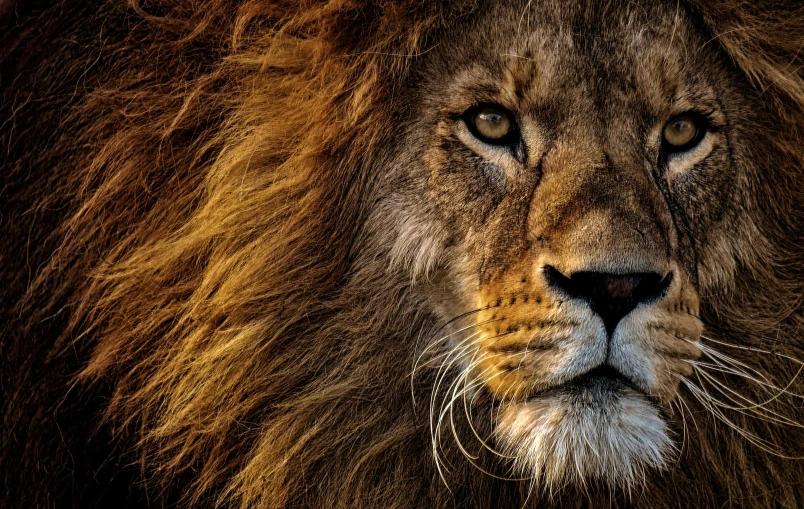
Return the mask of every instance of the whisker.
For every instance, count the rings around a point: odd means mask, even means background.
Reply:
[[[430,423],[432,447],[437,470],[442,481],[451,493],[451,490],[445,476],[446,465],[442,466],[442,462],[438,450],[438,446],[440,438],[437,432],[437,425],[441,423],[434,423],[436,398],[443,380],[451,367],[467,350],[473,346],[472,342],[474,338],[482,334],[482,331],[476,331],[471,334],[453,347],[445,357],[436,375],[436,382],[431,395],[430,407],[429,411],[430,415]]]
[[[687,420],[685,412],[685,406],[690,415],[690,417],[695,425],[697,431],[698,429],[697,424],[691,411],[684,400],[680,393],[679,396],[670,402],[670,408],[675,416],[675,409],[678,408],[678,413],[681,417],[682,425],[682,441],[678,456],[680,457],[685,449],[688,438],[688,431]],[[679,380],[683,377],[667,369],[661,369],[666,374]]]
[[[766,375],[755,368],[743,362],[721,352],[709,346],[696,342],[691,342],[700,348],[702,352],[715,362],[722,365],[723,362],[733,367],[738,366],[747,372],[751,372],[766,383],[772,383],[767,377]]]
[[[469,463],[475,468],[486,475],[487,475],[496,479],[507,481],[524,481],[533,479],[532,477],[520,478],[510,477],[503,477],[490,472],[479,465],[476,461],[478,457],[470,454],[465,450],[459,442],[459,447]],[[457,395],[449,403],[446,408],[443,409],[439,418],[439,425],[448,411],[451,412],[453,404],[461,396]],[[453,435],[457,440],[458,438],[454,430],[454,421],[451,422],[453,429]],[[475,383],[478,387],[483,384],[483,381],[480,381]],[[499,372],[491,377],[492,379],[501,374]],[[440,429],[438,433],[440,436]]]
[[[767,341],[798,349],[804,349],[802,346],[796,343],[782,340],[781,339],[768,336],[761,334],[751,332],[747,330],[735,330],[706,323],[704,324],[706,329],[712,330],[729,335],[744,336],[758,339],[761,341]],[[726,346],[732,346],[731,344]]]
[[[477,313],[483,311],[483,308],[476,308],[476,309],[465,312],[454,317],[444,323],[430,335],[432,336],[436,336],[444,330],[459,320],[467,317]],[[418,348],[418,343],[421,339],[421,335],[417,341],[417,346]],[[448,335],[444,337],[448,337]]]
[[[480,437],[473,423],[473,417],[471,411],[471,407],[467,402],[466,394],[470,388],[474,389],[476,383],[479,379],[480,383],[477,386],[481,386],[485,383],[484,380],[485,376],[494,366],[489,366],[476,376],[470,384],[471,387],[467,387],[468,376],[464,379],[463,404],[465,413],[469,427],[476,439],[482,446],[493,454],[506,459],[515,459],[519,456],[509,456],[502,453],[487,444],[486,440]],[[473,402],[477,392],[473,395],[472,402]],[[488,357],[485,357],[479,361],[481,362]]]
[[[464,375],[457,378],[450,387],[452,390],[452,397],[448,404],[442,409],[437,426],[440,430],[441,422],[446,412],[449,412],[451,431],[454,439],[459,449],[466,458],[470,460],[477,460],[478,456],[473,455],[466,450],[457,434],[453,410],[454,406],[454,402],[458,400],[462,396],[458,392]]]
[[[474,323],[460,329],[454,331],[448,334],[430,342],[426,348],[419,354],[414,362],[411,374],[411,378],[415,378],[415,373],[418,364],[427,352],[454,336],[460,333],[471,329],[480,326],[490,323],[498,320],[487,320],[480,322]],[[432,359],[434,360],[446,354],[442,353],[442,354],[437,355]]]
[[[736,397],[748,403],[750,406],[735,406],[729,405],[713,398],[713,402],[722,408],[742,412],[749,411],[769,422],[773,422],[777,424],[787,425],[793,427],[804,427],[803,425],[792,420],[776,412],[765,407],[765,403],[759,404],[748,398],[738,393],[702,370],[697,373],[703,376],[709,383],[729,400],[736,405],[741,405],[738,401],[724,391],[726,391]]]
[[[735,375],[754,382],[772,395],[768,400],[762,403],[757,403],[738,394],[732,389],[727,387],[720,381],[715,379],[708,375],[712,383],[724,387],[718,391],[722,393],[724,389],[749,402],[749,406],[740,405],[740,410],[755,410],[762,407],[764,411],[776,416],[788,425],[798,426],[798,423],[764,407],[771,402],[780,398],[784,393],[792,397],[802,399],[804,396],[790,390],[804,368],[804,364],[791,357],[782,354],[778,355],[800,364],[799,368],[795,375],[789,380],[784,388],[778,386],[772,382],[762,373],[750,366],[710,347],[703,345],[698,346],[706,346],[701,350],[715,362],[716,366],[709,365],[713,370]],[[749,347],[744,347],[706,338],[713,342],[738,349],[756,351],[760,353],[771,354],[777,353]],[[709,364],[698,361],[691,361],[692,365],[699,371]],[[757,414],[767,418],[767,415],[757,412]],[[749,371],[755,375],[750,375]]]
[[[671,404],[671,408],[677,408],[678,412],[681,417],[682,425],[682,439],[680,451],[680,456],[683,452],[686,446],[687,436],[687,424],[684,409],[680,402],[675,399]],[[677,399],[680,400],[680,398]]]
[[[442,383],[448,373],[450,368],[463,356],[465,352],[474,346],[472,343],[473,339],[482,333],[478,331],[473,333],[452,348],[449,353],[444,359],[437,373],[434,387],[431,394],[430,410],[431,422],[431,430],[432,428],[432,421],[435,407],[435,403]]]
[[[770,408],[771,403],[780,402],[780,398],[784,395],[801,399],[802,395],[790,390],[804,369],[804,363],[791,356],[759,348],[733,344],[702,335],[702,339],[712,343],[739,350],[756,352],[766,355],[774,355],[799,364],[799,369],[784,387],[780,387],[769,379],[767,375],[747,363],[725,354],[710,346],[699,342],[687,341],[699,347],[704,355],[711,359],[712,363],[701,361],[689,361],[696,373],[700,386],[696,386],[688,378],[683,378],[684,384],[701,404],[716,418],[734,430],[749,442],[767,453],[783,458],[794,459],[780,451],[777,445],[738,425],[724,414],[724,410],[734,411],[747,416],[751,415],[771,424],[803,428],[804,424],[796,421]],[[709,370],[733,376],[737,376],[754,383],[771,396],[765,400],[758,402],[742,394],[714,376]],[[719,392],[728,402],[721,401],[706,390],[705,385],[709,385]]]
[[[700,432],[700,428],[698,426],[693,413],[688,404],[684,399],[683,397],[679,396],[678,399],[679,404],[684,407],[689,415],[691,420],[692,420],[697,432],[701,433]]]
[[[804,395],[788,390],[793,384],[804,368],[804,366],[800,367],[796,374],[795,374],[784,388],[779,387],[775,384],[771,383],[767,383],[757,379],[744,372],[734,368],[730,368],[719,363],[715,364],[698,361],[688,361],[691,365],[718,372],[738,376],[753,382],[762,387],[771,394],[778,393],[773,399],[779,398],[782,393],[798,399],[804,399]]]
[[[476,352],[473,356],[470,362],[459,377],[451,384],[447,392],[452,392],[452,398],[445,406],[446,397],[442,404],[442,408],[437,425],[437,434],[440,434],[440,425],[446,411],[448,410],[450,414],[450,423],[452,427],[452,431],[455,439],[460,449],[468,459],[477,459],[476,456],[469,454],[463,446],[455,431],[454,412],[453,414],[454,402],[463,396],[465,401],[465,394],[462,390],[460,394],[458,392],[462,384],[466,387],[466,381],[469,375],[485,358],[476,359]],[[482,380],[478,382],[479,378],[477,376],[473,381],[474,386],[479,386],[483,384]]]
[[[715,406],[710,403],[714,398],[705,391],[694,385],[688,378],[682,378],[683,382],[700,403],[709,410],[711,414],[719,419],[736,432],[748,441],[763,451],[783,459],[799,460],[804,458],[785,455],[774,449],[775,444],[768,441],[749,431],[742,428],[726,417],[724,413]]]
[[[784,358],[798,364],[804,364],[801,360],[782,353],[766,350],[759,348],[733,344],[702,335],[701,337],[706,340],[727,347],[736,349],[752,351],[765,354],[769,354]]]

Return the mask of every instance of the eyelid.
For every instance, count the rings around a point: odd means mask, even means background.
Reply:
[[[721,128],[715,115],[715,110],[711,110],[703,111],[694,110],[694,113],[700,118],[704,120],[704,124],[708,131],[714,132]]]
[[[713,109],[701,110],[697,109],[693,109],[686,112],[680,113],[669,118],[681,115],[685,113],[693,115],[696,118],[704,120],[704,125],[709,132],[716,132],[725,125],[724,123],[719,117],[717,110]]]

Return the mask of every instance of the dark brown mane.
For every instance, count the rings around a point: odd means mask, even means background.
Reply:
[[[384,264],[366,264],[356,251],[370,249],[382,260],[391,247],[379,245],[361,228],[371,203],[376,164],[395,129],[394,110],[411,62],[438,42],[439,30],[456,17],[470,14],[476,2],[257,0],[87,2],[23,0],[0,21],[0,215],[2,239],[0,378],[4,400],[0,468],[3,507],[110,504],[117,496],[131,504],[216,504],[246,507],[419,507],[424,498],[434,507],[520,506],[528,483],[499,482],[460,462],[454,464],[449,492],[430,458],[427,420],[412,410],[410,373],[418,336],[438,327],[420,312],[409,280],[386,273]],[[765,153],[755,155],[766,172],[752,185],[755,210],[746,210],[762,236],[738,259],[736,283],[703,300],[709,337],[794,358],[803,358],[804,234],[804,76],[802,66],[804,8],[795,2],[732,0],[688,4],[756,89],[755,98],[767,106]],[[711,419],[703,408],[694,408],[699,433],[689,433],[675,471],[647,475],[644,494],[658,507],[678,506],[678,499],[694,507],[800,507],[804,464],[768,454]],[[793,455],[804,455],[802,429],[758,422],[734,412],[729,418]],[[778,355],[728,349],[785,388],[801,365]],[[783,394],[774,404],[792,420],[802,420],[801,400]],[[593,488],[576,498],[579,508],[604,496]],[[432,372],[415,381],[417,394],[432,385]],[[788,390],[801,393],[804,383],[796,380]]]

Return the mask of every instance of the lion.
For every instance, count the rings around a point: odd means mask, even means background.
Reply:
[[[0,109],[2,261],[2,442],[0,450],[3,507],[259,507],[280,508],[691,507],[804,507],[803,367],[804,205],[804,9],[795,1],[389,0],[20,1],[0,3]]]

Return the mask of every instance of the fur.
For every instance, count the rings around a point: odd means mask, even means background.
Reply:
[[[488,6],[475,1],[263,0],[24,1],[0,14],[0,220],[3,242],[0,252],[2,431],[0,466],[2,507],[211,506],[238,507],[631,507],[802,507],[804,477],[801,384],[804,278],[803,177],[804,79],[801,72],[804,13],[798,2],[722,0],[674,3],[728,60],[744,94],[765,117],[754,120],[741,164],[753,168],[740,184],[744,209],[733,211],[735,227],[725,237],[696,236],[704,329],[701,350],[739,362],[760,385],[732,373],[719,377],[770,410],[763,416],[703,404],[695,398],[696,384],[682,385],[678,414],[665,416],[679,451],[663,468],[621,473],[642,478],[631,492],[599,483],[557,485],[550,493],[531,490],[530,480],[504,482],[509,467],[480,448],[474,466],[446,433],[435,445],[445,468],[434,462],[426,399],[441,372],[423,367],[411,382],[411,370],[423,349],[422,338],[436,338],[444,323],[422,302],[440,290],[424,283],[445,269],[460,272],[461,260],[445,258],[451,232],[424,219],[431,205],[424,199],[414,211],[383,200],[383,169],[394,165],[394,138],[401,130],[419,63],[443,44],[442,33]],[[667,439],[649,416],[634,425],[632,448],[643,432],[662,445]],[[473,431],[458,421],[454,437],[465,439]],[[539,433],[536,420],[519,433]],[[570,461],[552,455],[534,462]]]

